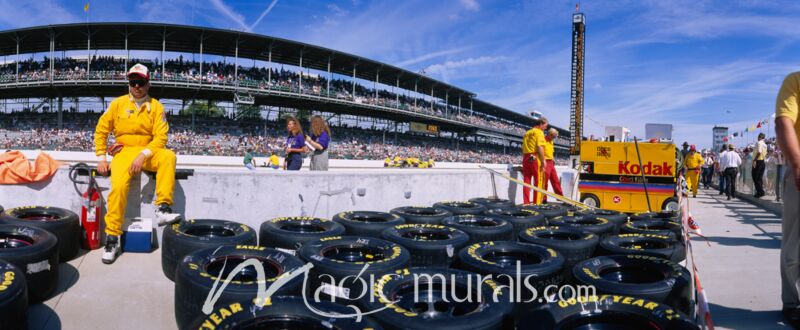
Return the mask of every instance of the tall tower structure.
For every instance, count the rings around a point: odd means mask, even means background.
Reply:
[[[583,129],[584,105],[584,70],[585,48],[585,17],[583,13],[579,12],[579,7],[576,5],[576,11],[573,15],[572,40],[572,60],[571,85],[570,142],[570,150],[572,155],[579,155]]]

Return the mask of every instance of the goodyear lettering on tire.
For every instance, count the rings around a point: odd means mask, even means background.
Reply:
[[[214,330],[222,321],[231,316],[244,311],[240,303],[233,303],[227,306],[221,307],[210,314],[208,316],[201,325],[199,329]]]
[[[3,291],[7,290],[13,283],[15,279],[15,273],[12,271],[6,271],[2,276],[2,282],[0,282],[0,292]]]

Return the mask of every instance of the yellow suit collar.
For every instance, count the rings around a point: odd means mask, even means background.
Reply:
[[[145,98],[144,106],[145,105],[147,109],[148,114],[151,110],[150,104],[151,102],[151,98],[148,93],[148,95]],[[129,93],[128,95],[129,101],[130,102],[133,104],[136,109],[137,114],[141,109],[139,109],[136,105],[134,97]]]

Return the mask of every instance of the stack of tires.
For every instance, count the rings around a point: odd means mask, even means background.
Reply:
[[[637,220],[645,223],[632,225],[627,215],[603,210],[585,211],[561,204],[538,206],[514,206],[504,200],[475,198],[468,201],[447,201],[428,206],[398,207],[389,212],[351,211],[336,214],[332,219],[293,217],[264,220],[257,235],[248,226],[216,220],[197,220],[172,227],[169,236],[165,232],[165,275],[170,273],[166,266],[174,265],[176,321],[181,329],[212,325],[216,328],[258,326],[289,329],[333,328],[346,329],[541,329],[603,326],[635,328],[644,325],[674,329],[696,329],[683,313],[689,313],[689,272],[676,263],[686,257],[678,231],[647,223],[664,219]],[[596,287],[597,296],[579,297],[579,285]],[[360,313],[371,313],[360,319],[333,317],[338,314],[354,315]],[[267,300],[258,295],[269,289],[274,292]],[[213,306],[205,306],[207,296],[215,299]],[[564,295],[574,294],[573,298],[555,302]],[[558,290],[569,283],[569,291]],[[180,240],[180,248],[170,247]]]
[[[56,294],[59,278],[59,262],[69,261],[77,256],[80,252],[81,229],[77,214],[62,208],[42,206],[24,206],[2,210],[0,217],[0,329],[27,329],[28,305],[45,301]]]
[[[353,313],[345,305],[307,298],[311,307],[306,305],[302,296],[305,291],[323,297],[339,298],[338,303],[349,297],[337,290],[323,291],[334,287],[318,280],[317,274],[335,275],[337,279],[363,274],[382,275],[408,266],[410,253],[395,243],[356,236],[343,236],[346,230],[374,232],[374,226],[395,225],[397,217],[388,213],[368,212],[353,212],[348,214],[340,214],[337,221],[319,218],[289,217],[270,219],[263,222],[257,233],[253,228],[235,221],[209,219],[193,219],[165,228],[162,246],[162,268],[165,276],[174,281],[174,303],[176,323],[179,329],[202,328],[210,325],[214,328],[246,328],[254,326],[261,328],[292,329],[334,328],[341,329],[382,329],[377,323],[368,317],[357,320],[350,318],[331,318],[330,315]],[[309,281],[304,281],[303,273],[309,270],[308,262],[314,265]],[[351,285],[345,288],[355,293],[364,288]],[[362,272],[364,264],[370,264],[369,271]],[[346,226],[338,221],[351,221]]]

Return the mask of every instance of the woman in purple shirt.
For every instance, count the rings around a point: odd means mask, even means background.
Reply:
[[[284,165],[286,170],[300,170],[303,160],[302,153],[306,152],[305,139],[300,122],[294,117],[290,115],[287,119],[287,129],[288,133],[285,150],[286,152],[286,158]]]
[[[306,135],[305,139],[308,144],[313,149],[310,162],[310,170],[315,171],[328,171],[328,149],[330,141],[330,130],[325,120],[320,115],[314,115],[311,120],[311,135]]]

